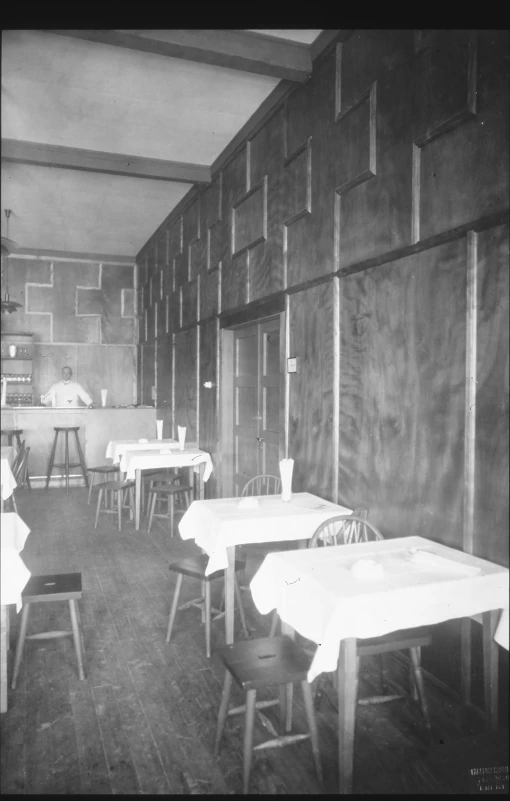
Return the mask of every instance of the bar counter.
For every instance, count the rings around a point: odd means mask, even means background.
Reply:
[[[89,408],[83,407],[65,408],[39,407],[1,407],[1,430],[16,428],[24,430],[21,437],[30,448],[29,465],[30,482],[33,487],[45,487],[47,468],[55,433],[54,426],[79,426],[79,436],[87,467],[109,463],[105,456],[107,444],[112,439],[156,438],[156,409],[152,407],[105,407]],[[64,486],[65,482],[61,475],[62,469],[54,468],[50,487]],[[85,486],[79,468],[71,468],[71,485]],[[55,462],[60,463],[64,462],[63,436],[59,434],[59,443],[55,457]],[[69,438],[70,461],[79,462],[73,434]]]

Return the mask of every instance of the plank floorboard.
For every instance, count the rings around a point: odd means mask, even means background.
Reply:
[[[149,535],[145,516],[139,533],[125,516],[120,533],[110,518],[102,516],[96,531],[93,527],[95,505],[86,505],[87,490],[75,489],[67,497],[62,490],[31,490],[20,495],[19,512],[31,530],[22,558],[33,573],[82,572],[83,597],[80,607],[84,632],[86,679],[80,682],[72,639],[27,643],[16,690],[8,691],[9,709],[0,719],[0,789],[2,794],[237,794],[242,792],[243,715],[228,719],[219,757],[214,757],[213,746],[224,675],[219,659],[205,657],[205,634],[199,610],[191,608],[177,614],[171,643],[164,641],[177,576],[167,568],[170,562],[198,552],[194,543],[170,536],[163,521],[157,521]],[[390,704],[357,707],[353,791],[365,794],[453,793],[466,791],[466,771],[462,767],[462,754],[471,761],[489,747],[482,719],[436,686],[426,683],[433,728],[428,736],[417,704],[408,696],[408,663],[391,658],[388,662],[388,683],[403,690],[403,699]],[[250,791],[256,794],[318,794],[309,741],[297,745],[255,753]],[[326,793],[336,793],[338,779],[336,697],[330,681],[324,680],[325,694],[317,715]],[[31,609],[30,631],[70,627],[68,604],[39,604]],[[242,595],[252,637],[268,636],[272,615],[259,615],[247,590]],[[377,662],[369,659],[363,665],[359,694],[372,694],[379,681]],[[300,688],[296,688],[292,720],[296,731],[308,730]],[[181,603],[200,594],[200,582],[186,579],[181,592]],[[212,625],[213,649],[224,645],[224,623],[222,619]],[[20,620],[11,606],[11,643],[14,647]],[[213,604],[221,602],[221,580],[212,583]],[[269,735],[257,722],[255,739],[258,743]],[[278,725],[277,708],[267,710],[267,716]],[[506,729],[497,733],[502,745],[509,743]],[[242,693],[235,687],[232,700],[242,704]],[[12,646],[7,658],[11,675],[14,650]],[[236,613],[235,636],[241,637],[239,617]]]

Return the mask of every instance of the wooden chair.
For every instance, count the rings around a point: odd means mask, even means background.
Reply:
[[[404,650],[409,650],[411,667],[410,676],[413,698],[418,698],[427,728],[431,728],[421,667],[421,647],[432,644],[432,636],[429,628],[421,628],[402,630],[378,637],[357,640],[357,656],[378,655],[382,688],[382,694],[357,700],[359,704],[380,703],[396,700],[402,696],[398,694],[388,694],[386,689],[382,659],[386,653]],[[323,547],[384,539],[382,533],[362,515],[337,515],[325,521],[318,527],[309,543],[310,548]],[[323,694],[320,689],[320,680],[318,681],[315,704],[319,704]]]
[[[107,476],[112,474],[119,473],[119,465],[111,464],[106,465],[101,465],[87,468],[87,473],[90,474],[89,479],[89,486],[88,499],[87,503],[90,504],[91,497],[94,484],[94,479],[96,474],[101,475]],[[108,480],[106,477],[104,481]]]
[[[69,573],[71,574],[32,575],[22,592],[22,608],[20,626],[16,647],[12,682],[11,687],[15,689],[23,652],[25,640],[41,640],[72,636],[77,658],[79,679],[83,680],[85,676],[83,663],[84,643],[79,609],[77,601],[82,598],[82,586],[81,573]],[[72,631],[50,631],[27,635],[29,614],[31,606],[36,603],[43,603],[68,600],[69,604]]]
[[[206,643],[206,657],[211,658],[211,623],[225,616],[225,611],[213,608],[211,604],[210,582],[219,578],[224,578],[224,571],[220,570],[206,576],[205,572],[209,559],[204,553],[199,555],[182,559],[169,565],[169,570],[178,574],[175,590],[170,612],[166,638],[166,642],[170,641],[177,611],[183,610],[191,606],[201,609],[205,625]],[[179,607],[179,598],[184,576],[188,576],[200,580],[202,588],[202,595],[184,603]],[[235,576],[235,590],[244,636],[249,637],[240,589]],[[236,561],[235,566],[236,572],[243,568],[245,564]]]
[[[218,755],[227,716],[245,712],[243,775],[243,793],[248,794],[253,752],[261,749],[286,746],[310,738],[317,777],[322,786],[322,772],[319,749],[318,734],[314,711],[311,687],[307,680],[307,675],[312,659],[290,637],[277,637],[235,642],[214,652],[226,668],[221,702],[218,717],[214,754]],[[304,734],[289,734],[292,725],[291,706],[287,706],[287,699],[295,681],[301,684],[309,732]],[[259,713],[266,727],[274,737],[254,746],[253,735],[255,711],[278,704],[280,708],[280,733],[275,730],[271,721]],[[233,680],[241,687],[245,694],[245,704],[231,709],[228,708]],[[279,687],[279,698],[256,702],[258,689]]]
[[[22,447],[22,442],[21,437],[23,433],[23,429],[1,429],[1,436],[7,438],[7,444],[12,447],[13,443],[13,439],[15,438],[17,443],[18,454]],[[31,489],[30,479],[29,474],[27,469],[25,476],[25,481],[28,489]],[[24,440],[23,443],[24,446]]]
[[[275,495],[281,492],[281,481],[280,477],[270,474],[260,474],[248,480],[244,486],[241,493],[241,497],[269,495]],[[274,548],[267,544],[255,545],[257,544],[246,544],[237,547],[238,552],[245,557],[245,564],[252,557],[257,557],[261,559]],[[244,575],[241,590],[248,592],[249,588],[246,577]],[[274,635],[273,629],[270,636]]]
[[[25,447],[25,441],[23,441],[16,457],[13,463],[12,472],[18,488],[22,488],[25,483],[28,470],[28,459],[30,451],[30,447]],[[14,511],[18,514],[18,511],[15,497],[16,489],[15,489],[10,497]]]
[[[108,481],[104,482],[99,485],[95,521],[94,528],[97,529],[99,513],[108,514],[117,514],[118,522],[118,530],[121,531],[122,511],[125,507],[126,493],[129,499],[130,519],[134,519],[135,513],[134,491],[135,483],[134,479],[129,481]],[[112,503],[108,506],[108,492],[112,493]],[[100,507],[104,498],[104,508]],[[113,502],[116,497],[116,504]]]

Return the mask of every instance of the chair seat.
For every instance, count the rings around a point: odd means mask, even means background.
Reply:
[[[204,581],[210,581],[222,576],[225,571],[219,570],[207,576],[206,577],[205,572],[210,556],[199,554],[185,558],[169,564],[169,570],[189,576]],[[244,563],[236,560],[235,565],[235,571],[238,572],[244,568]]]
[[[235,681],[245,690],[256,689],[305,680],[313,658],[288,636],[241,641],[220,648],[215,653],[232,675]]]
[[[82,597],[82,582],[81,573],[69,573],[65,574],[32,575],[22,592],[22,597],[23,603],[33,603],[43,601],[77,599]]]
[[[150,487],[148,490],[149,495],[155,494],[165,496],[176,494],[180,492],[188,492],[193,490],[192,485],[172,484],[168,485],[162,485],[154,487]]]
[[[56,431],[64,431],[62,432],[69,431],[79,431],[80,426],[57,426],[53,428]]]
[[[119,472],[119,465],[115,465],[101,465],[87,468],[88,472],[104,473],[106,474],[108,473]]]

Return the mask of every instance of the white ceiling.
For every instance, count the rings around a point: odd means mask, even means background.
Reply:
[[[22,249],[133,258],[155,230],[193,185],[188,182],[111,174],[100,169],[105,160],[118,155],[146,159],[210,168],[216,159],[281,81],[269,70],[247,71],[234,57],[235,68],[149,52],[44,31],[12,30],[2,32],[2,155],[7,156],[7,146],[33,143],[46,149],[70,148],[71,169],[52,164],[48,167],[27,156],[27,151],[14,161],[2,161],[2,236],[7,234],[3,209],[10,208],[9,237],[17,241]],[[269,30],[249,32],[252,41],[260,41],[276,51],[285,42],[301,43],[295,49],[302,53],[319,36],[320,30]],[[92,171],[75,168],[74,156],[84,150],[103,161]],[[180,32],[125,32],[128,36],[176,34]],[[108,35],[116,32],[91,32]]]

